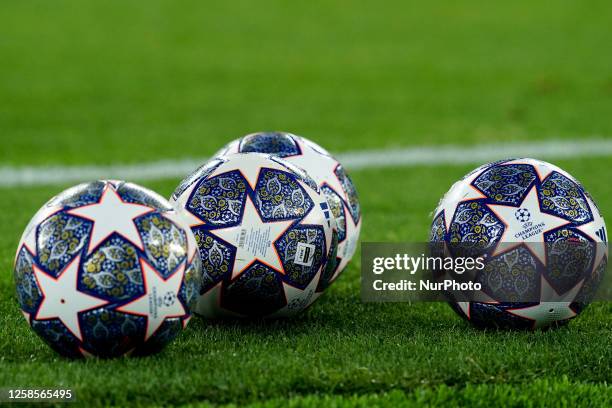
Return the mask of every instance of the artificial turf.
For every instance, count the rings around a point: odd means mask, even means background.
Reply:
[[[5,2],[0,5],[0,164],[10,166],[137,162],[209,155],[231,138],[260,129],[284,129],[309,136],[335,152],[383,147],[556,139],[612,135],[612,56],[609,52],[612,10],[607,2],[579,2],[491,4],[483,1],[464,9],[453,2],[411,5],[404,2],[181,2],[149,1],[96,2]],[[70,386],[83,405],[251,404],[267,407],[281,406],[514,405],[610,406],[612,399],[612,304],[595,303],[567,327],[541,332],[499,332],[474,330],[443,304],[362,304],[359,295],[359,255],[329,291],[304,315],[292,320],[268,322],[207,322],[194,318],[185,332],[161,354],[146,358],[72,361],[58,357],[30,331],[17,307],[11,273],[14,251],[24,226],[41,204],[67,186],[17,187],[0,191],[0,387]],[[444,191],[473,166],[428,166],[350,172],[360,193],[363,212],[362,241],[423,241],[427,238],[431,212]],[[604,215],[612,213],[612,171],[609,158],[554,161],[578,178],[593,195]],[[180,180],[142,183],[168,197]]]

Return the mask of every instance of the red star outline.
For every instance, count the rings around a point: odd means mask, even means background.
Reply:
[[[292,222],[273,240],[271,246],[274,250],[274,252],[279,261],[279,263],[282,267],[282,271],[276,268],[264,261],[257,257],[238,272],[235,277],[230,279],[230,283],[236,281],[245,271],[258,262],[283,275],[287,274],[286,273],[281,258],[275,245],[274,244],[292,227],[297,223]],[[212,234],[218,239],[222,241],[228,245],[235,248],[235,246],[214,234],[214,229],[208,231]],[[264,222],[258,209],[253,202],[253,205],[258,216],[262,222],[262,224],[267,224],[271,222]],[[244,206],[241,215],[241,223],[244,216]],[[281,222],[280,220],[275,222]],[[216,229],[222,229],[221,227]],[[234,258],[234,263],[236,261]]]
[[[176,273],[180,273],[182,267],[183,273],[184,273],[186,266],[184,260],[175,270],[172,274],[165,279],[151,263],[144,259],[140,258],[142,276],[145,290],[144,294],[116,308],[115,310],[126,314],[140,316],[146,318],[145,342],[155,335],[156,333],[162,326],[168,318],[181,318],[188,314],[187,309],[183,304],[179,296],[183,283],[180,284],[176,294],[177,301],[181,303],[181,306],[184,312],[183,314],[165,316],[163,321],[158,328],[147,337],[149,326],[149,315],[137,312],[123,310],[123,308],[149,295],[148,285],[145,272],[142,264],[145,263],[165,282],[172,278]]]
[[[537,321],[538,320],[527,317],[518,315],[512,312],[516,310],[521,310],[529,307],[522,308],[509,308],[504,311],[511,313],[512,316],[531,321],[531,330],[535,330]],[[568,318],[555,321],[556,322],[564,322],[574,318],[579,314],[572,308],[571,304],[574,302],[568,302],[571,303],[567,306],[575,315]],[[549,280],[543,275],[541,277],[547,281],[549,285],[553,290],[558,296],[557,290],[551,285]],[[584,279],[578,283],[579,284],[583,283]],[[545,302],[537,302],[540,304]],[[556,303],[555,301],[550,303]]]
[[[492,254],[493,257],[510,251],[520,246],[524,246],[533,256],[538,261],[540,261],[539,257],[530,249],[527,242],[504,243],[504,249],[498,252],[499,248],[508,229],[509,225],[505,222],[503,218],[499,216],[493,208],[486,204],[489,210],[495,214],[496,218],[502,222],[505,226],[504,231],[497,244],[495,249]],[[542,211],[541,204],[536,187],[534,184],[521,202],[522,203],[527,196],[535,189],[535,193],[538,198],[537,202],[540,212],[549,215],[551,215]],[[566,223],[549,229],[542,232],[542,238],[547,233],[553,230],[555,230],[571,224],[571,221],[566,221]],[[548,249],[544,241],[544,259],[541,263],[546,267],[546,261]],[[497,205],[514,208],[520,208],[520,206],[497,204],[492,205]],[[558,218],[564,218],[556,216]]]
[[[83,341],[82,337],[73,332],[59,317],[43,318],[38,318],[40,306],[46,297],[46,295],[37,275],[37,272],[46,274],[51,280],[58,281],[66,269],[67,269],[76,261],[80,262],[80,255],[77,255],[65,266],[57,277],[54,277],[44,271],[34,264],[33,265],[35,279],[38,287],[43,296],[43,300],[39,303],[34,320],[41,320],[45,321],[52,320],[59,320],[64,327],[76,338],[80,341]],[[89,297],[104,301],[106,303],[82,310],[77,313],[77,324],[81,333],[82,333],[80,323],[79,314],[92,310],[100,308],[110,303],[110,302],[104,299],[94,296],[88,294],[79,290],[78,289],[78,279],[79,275],[78,271],[75,275],[75,290]]]

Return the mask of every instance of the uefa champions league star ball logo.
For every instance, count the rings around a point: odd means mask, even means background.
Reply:
[[[519,208],[519,209],[515,211],[515,216],[516,220],[522,223],[525,223],[529,221],[531,217],[531,215],[528,209],[524,208]]]
[[[336,262],[337,234],[327,201],[313,180],[282,159],[259,153],[238,153],[211,160],[183,182],[171,197],[185,213],[199,244],[203,268],[203,287],[195,311],[206,317],[265,317],[290,316],[303,310],[318,298],[328,285],[335,271]]]
[[[68,357],[113,357],[129,354],[148,354],[158,351],[175,338],[188,322],[190,312],[201,286],[201,266],[195,238],[185,220],[165,199],[151,191],[133,184],[117,181],[98,181],[77,186],[67,190],[52,199],[36,214],[27,227],[18,246],[14,269],[18,301],[24,316],[35,332],[57,352]]]
[[[164,294],[162,298],[160,298],[161,302],[160,303],[165,306],[168,307],[172,306],[176,301],[176,293],[172,291],[169,291]]]
[[[491,163],[478,168],[453,185],[441,201],[434,214],[430,238],[431,243],[445,243],[451,252],[473,247],[480,242],[486,244],[479,255],[487,258],[485,269],[474,278],[484,285],[479,297],[483,302],[451,302],[453,309],[473,324],[485,327],[530,329],[562,324],[578,315],[592,298],[607,265],[607,248],[605,244],[605,222],[591,197],[573,177],[563,170],[551,164],[533,159],[517,159]]]

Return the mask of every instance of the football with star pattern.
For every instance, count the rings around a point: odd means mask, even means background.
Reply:
[[[67,357],[114,357],[131,354],[142,355],[158,351],[171,341],[183,330],[191,316],[190,309],[197,298],[201,283],[200,259],[195,239],[181,212],[175,210],[167,200],[153,192],[137,185],[120,181],[97,181],[76,186],[61,193],[46,203],[28,224],[18,246],[14,267],[17,298],[23,314],[34,331],[57,352]]]
[[[334,281],[346,267],[354,255],[359,239],[361,224],[361,210],[356,188],[342,165],[327,151],[317,144],[303,137],[284,132],[259,132],[247,135],[231,142],[218,152],[216,156],[240,152],[254,152],[267,153],[281,158],[305,170],[309,176],[313,178],[326,197],[336,221],[338,230],[338,237],[337,266],[331,281]]]
[[[595,203],[579,182],[566,172],[552,164],[533,159],[526,158],[491,163],[478,168],[453,185],[443,198],[434,213],[430,239],[431,243],[444,243],[451,255],[458,256],[455,252],[477,244],[486,260],[486,268],[475,277],[483,286],[479,298],[488,300],[481,302],[450,302],[453,309],[476,326],[485,327],[530,329],[561,325],[577,316],[588,303],[602,278],[606,267],[608,254],[605,222]]]
[[[337,234],[333,216],[324,195],[313,180],[302,170],[279,158],[259,153],[238,153],[212,159],[183,181],[171,198],[184,212],[194,233],[200,250],[203,272],[203,286],[195,311],[205,317],[281,317],[295,315],[313,303],[329,285],[336,266]]]

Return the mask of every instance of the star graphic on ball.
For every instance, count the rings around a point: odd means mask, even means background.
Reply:
[[[569,307],[576,297],[584,283],[583,279],[566,293],[559,295],[543,275],[541,278],[541,286],[540,303],[531,307],[512,309],[507,309],[508,312],[513,314],[533,321],[533,328],[545,327],[552,323],[569,319],[574,317],[578,314]]]
[[[542,264],[546,265],[546,246],[544,236],[545,233],[570,223],[570,221],[560,217],[545,213],[541,210],[536,187],[534,186],[525,197],[518,207],[514,206],[487,204],[487,205],[505,226],[503,234],[500,238],[493,254],[495,256],[508,251],[520,245],[525,245],[530,251]],[[531,225],[525,225],[525,221],[521,221],[528,218],[531,220]]]
[[[327,153],[318,151],[314,147],[302,140],[295,139],[296,143],[303,154],[285,157],[284,159],[304,169],[308,169],[308,173],[317,183],[319,187],[326,185],[336,192],[344,202],[348,201],[345,191],[338,177],[335,172],[340,163]]]
[[[280,273],[285,273],[280,257],[274,244],[284,233],[295,220],[269,221],[264,221],[255,206],[251,198],[247,195],[245,202],[244,211],[240,223],[234,226],[210,230],[210,232],[236,248],[235,260],[232,272],[232,280],[238,276],[255,262],[257,261],[266,265]]]
[[[33,264],[33,269],[36,281],[43,295],[43,299],[34,318],[38,320],[59,319],[66,328],[77,338],[82,341],[82,335],[79,320],[79,315],[81,312],[97,308],[108,303],[108,301],[87,294],[78,290],[78,273],[80,262],[80,256],[77,256],[64,268],[56,278],[49,275],[37,266]]]
[[[116,233],[122,236],[142,250],[144,249],[142,239],[134,222],[135,219],[154,210],[153,208],[140,204],[136,204],[125,202],[119,195],[113,186],[109,183],[105,188],[100,198],[98,203],[90,204],[75,208],[67,211],[67,213],[73,215],[92,221],[93,225],[88,250],[88,254],[92,252],[96,247],[114,233]]]
[[[147,328],[145,336],[145,341],[149,339],[161,326],[167,318],[183,317],[186,313],[185,309],[178,297],[185,270],[185,263],[183,262],[178,269],[167,278],[164,278],[153,266],[143,259],[140,260],[142,270],[145,293],[140,297],[116,309],[126,313],[147,317]]]

